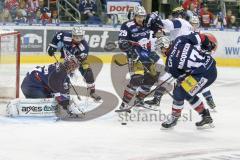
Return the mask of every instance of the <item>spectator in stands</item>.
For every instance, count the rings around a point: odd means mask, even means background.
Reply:
[[[196,8],[194,3],[191,3],[189,6],[189,7],[186,13],[187,13],[188,17],[197,16],[198,16]]]
[[[97,11],[97,7],[95,1],[91,0],[81,0],[79,4],[79,11],[81,12],[82,20],[87,20],[95,15]]]
[[[237,26],[236,21],[236,17],[235,16],[231,16],[230,19],[229,23],[227,23],[227,27],[230,28],[236,28]]]
[[[20,13],[16,13],[19,15],[21,14],[22,16],[27,17],[27,12],[26,5],[25,1],[20,1],[18,10],[16,11]]]
[[[236,27],[236,15],[235,17],[232,13],[232,11],[233,10],[229,9],[228,8],[226,17],[227,25],[228,28],[232,28]]]
[[[227,22],[224,16],[223,16],[222,12],[219,12],[214,19],[214,22],[213,23],[216,28],[224,28],[227,24]]]
[[[34,11],[32,12],[36,12],[39,7],[39,0],[27,0],[27,2],[26,6],[28,9],[29,10]]]
[[[40,23],[41,21],[41,9],[40,8],[36,11],[35,18],[36,23]]]
[[[12,18],[10,13],[8,9],[3,9],[2,18],[2,22],[12,22]]]
[[[4,1],[6,0],[0,0],[0,22],[4,21],[3,20],[3,16],[4,6]]]
[[[52,23],[51,22],[51,14],[50,10],[46,7],[45,7],[41,9],[41,20],[42,24]]]
[[[214,19],[214,17],[213,13],[208,10],[208,7],[205,3],[204,6],[202,10],[200,12],[200,18],[201,26],[204,27],[210,27],[210,24],[212,24]]]
[[[57,10],[53,10],[52,13],[52,18],[51,16],[52,23],[56,23],[55,24],[59,23],[58,17],[58,13]]]
[[[191,7],[195,8],[193,9],[197,14],[201,11],[199,10],[203,7],[201,7],[203,0],[184,0],[182,4],[182,8],[183,6],[184,10],[188,10],[190,7],[190,5],[194,5]]]
[[[19,7],[19,4],[17,0],[5,0],[5,9],[7,9],[8,10],[10,14],[12,19],[15,19],[18,7]]]
[[[22,14],[24,13],[20,11],[22,10],[17,10],[16,15],[16,19],[15,17],[14,22],[21,23],[26,23],[27,19],[25,18],[27,17]]]

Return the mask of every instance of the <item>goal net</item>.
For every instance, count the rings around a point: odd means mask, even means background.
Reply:
[[[19,96],[19,88],[20,68],[20,33],[18,32],[11,32],[1,31],[0,29],[0,98],[18,98]]]

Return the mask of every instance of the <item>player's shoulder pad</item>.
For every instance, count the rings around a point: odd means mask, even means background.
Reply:
[[[182,20],[183,19],[178,18],[173,20],[172,21],[174,28],[181,28],[183,23]]]
[[[80,50],[83,51],[88,51],[89,50],[89,46],[86,40],[81,40],[81,43],[79,45]]]
[[[59,41],[72,41],[72,33],[67,31],[59,31],[55,34],[55,38]]]
[[[124,22],[122,26],[127,26],[125,27],[130,28],[132,26],[136,25],[134,21],[135,20],[132,20]]]

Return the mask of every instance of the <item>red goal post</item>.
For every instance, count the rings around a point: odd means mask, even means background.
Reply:
[[[21,37],[19,32],[13,31],[1,31],[0,29],[0,98],[19,98],[20,78],[20,49]]]

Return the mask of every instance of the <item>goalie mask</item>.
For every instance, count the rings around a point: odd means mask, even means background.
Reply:
[[[156,42],[156,47],[157,51],[159,51],[162,55],[167,56],[167,53],[170,47],[171,43],[170,39],[166,36],[161,36],[163,37],[158,38]]]
[[[79,27],[74,27],[72,30],[72,40],[74,44],[80,44],[80,41],[84,39],[85,31],[84,31]]]
[[[64,60],[63,67],[64,69],[68,74],[72,72],[76,69],[79,68],[80,65],[79,62],[75,56],[68,56],[70,57],[66,57]]]

